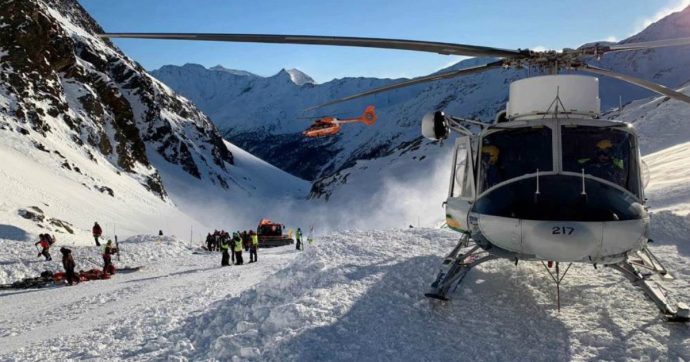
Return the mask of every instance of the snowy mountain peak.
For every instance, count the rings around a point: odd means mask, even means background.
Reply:
[[[291,69],[283,69],[278,73],[278,77],[285,72],[289,76],[291,81],[295,84],[299,86],[309,83],[310,84],[317,84],[310,76],[297,69],[293,68]]]
[[[673,13],[652,24],[639,33],[629,38],[622,41],[621,43],[638,42],[686,37],[690,36],[690,5],[683,10]]]
[[[254,77],[258,77],[257,75],[247,71],[232,69],[226,68],[221,65],[217,65],[215,66],[207,69],[209,70],[223,72],[235,75],[241,76]]]

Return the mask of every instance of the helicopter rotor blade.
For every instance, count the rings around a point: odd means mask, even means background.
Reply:
[[[390,85],[372,89],[364,92],[352,95],[307,108],[306,107],[305,112],[308,111],[321,108],[359,98],[379,93],[414,85],[433,81],[452,78],[481,72],[502,67],[504,63],[501,59],[498,61],[475,67],[461,69],[412,79]]]
[[[677,46],[690,45],[690,36],[685,38],[668,39],[660,40],[643,42],[619,44],[611,45],[605,48],[605,52],[626,51],[635,50],[650,49],[655,48]]]
[[[106,33],[98,35],[104,38],[155,39],[188,40],[211,41],[244,42],[290,44],[324,45],[380,48],[428,52],[449,55],[502,57],[529,57],[530,50],[515,50],[462,44],[422,41],[395,39],[352,37],[326,36],[298,35],[254,34],[191,33],[190,33]]]
[[[583,71],[601,75],[621,80],[638,86],[677,100],[685,102],[690,104],[690,96],[684,94],[659,84],[642,79],[630,76],[616,72],[601,68],[586,64],[576,69]]]

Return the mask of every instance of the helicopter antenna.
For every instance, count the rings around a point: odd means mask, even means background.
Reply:
[[[554,114],[555,118],[558,118],[559,106],[559,104],[563,112],[562,112],[565,116],[565,118],[569,118],[568,116],[568,112],[566,112],[566,108],[563,103],[561,99],[559,94],[560,88],[558,85],[555,99],[552,102],[547,109],[542,118],[542,119],[546,118],[549,114],[549,112],[553,107],[554,109]]]

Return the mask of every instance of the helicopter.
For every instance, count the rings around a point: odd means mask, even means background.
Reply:
[[[500,68],[537,69],[547,74],[511,82],[506,109],[499,112],[491,124],[449,115],[438,109],[428,113],[421,120],[421,133],[426,138],[443,143],[452,133],[456,134],[448,195],[444,203],[447,226],[461,234],[458,243],[443,260],[439,271],[425,296],[446,301],[452,287],[459,285],[470,270],[480,264],[497,259],[541,262],[556,285],[557,303],[560,311],[560,284],[574,262],[608,267],[620,272],[651,299],[668,320],[690,322],[690,308],[683,302],[676,303],[660,283],[673,277],[648,247],[650,240],[650,216],[644,193],[644,164],[641,158],[638,137],[633,127],[623,122],[600,119],[599,78],[577,74],[560,74],[564,72],[579,72],[615,78],[647,89],[672,99],[690,103],[689,96],[655,83],[588,64],[589,59],[597,59],[609,53],[677,46],[690,45],[690,38],[682,38],[619,44],[591,43],[575,49],[537,51],[526,49],[505,49],[474,45],[395,39],[300,35],[176,33],[107,33],[100,36],[107,38],[163,39],[347,46],[407,50],[452,55],[492,57],[496,59],[483,65],[420,77],[373,89],[308,108],[315,109],[386,91],[438,80],[453,78]],[[568,264],[562,271],[560,263]]]
[[[303,136],[310,138],[315,138],[331,136],[337,134],[341,128],[341,124],[358,123],[363,123],[369,126],[373,125],[377,120],[377,116],[375,112],[375,108],[373,105],[369,105],[361,116],[352,118],[339,119],[335,117],[324,117],[315,121],[307,130],[303,131]]]

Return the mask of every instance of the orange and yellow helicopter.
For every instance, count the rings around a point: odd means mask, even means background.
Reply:
[[[360,117],[340,119],[333,117],[324,117],[317,120],[307,129],[303,133],[304,137],[314,138],[325,137],[337,134],[340,130],[342,124],[353,123],[363,123],[369,126],[373,125],[377,120],[377,116],[375,112],[375,108],[373,105],[369,105]]]

